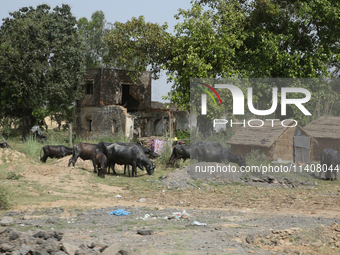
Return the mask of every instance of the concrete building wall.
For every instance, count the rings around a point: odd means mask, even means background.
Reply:
[[[119,105],[125,106],[130,111],[144,110],[151,107],[151,74],[148,72],[143,73],[139,80],[133,82],[129,76],[127,76],[126,72],[122,70],[109,69],[103,68],[95,68],[93,69],[87,69],[84,79],[85,83],[84,85],[85,97],[78,102],[78,106],[96,106]],[[87,94],[87,84],[93,82],[93,94]]]
[[[127,136],[131,135],[152,136],[160,136],[169,134],[169,115],[168,110],[165,104],[158,102],[151,103],[151,72],[146,72],[134,83],[125,71],[105,68],[86,69],[84,89],[85,94],[83,99],[77,102],[76,117],[76,133],[80,136],[88,138],[110,136],[122,132]],[[184,111],[177,111],[176,106],[171,106],[173,127],[172,125],[173,136],[176,130],[189,130],[191,118],[189,113]],[[155,104],[159,107],[154,108]]]
[[[76,120],[77,124],[76,129],[76,133],[80,136],[86,138],[91,138],[109,136],[123,134],[126,136],[129,136],[131,130],[133,130],[133,121],[134,117],[128,114],[125,108],[118,106],[112,105],[114,106],[94,107],[77,107]]]

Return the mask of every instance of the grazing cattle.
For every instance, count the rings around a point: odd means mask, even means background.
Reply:
[[[45,145],[47,146],[43,146],[40,152],[40,159],[44,164],[49,156],[51,158],[56,158],[58,159],[72,154],[73,149],[62,145]],[[41,153],[43,150],[43,157],[41,157]]]
[[[7,148],[12,149],[7,142],[1,142],[0,144],[0,148]]]
[[[146,155],[148,155],[152,158],[156,158],[160,156],[149,148],[147,148],[138,143],[127,143],[117,142],[116,144],[122,145],[126,145],[131,146],[136,145],[140,147]]]
[[[222,161],[226,161],[236,163],[240,166],[246,166],[245,160],[242,155],[238,156],[234,154],[229,150],[226,148],[217,147],[212,145],[200,145],[197,149],[197,158],[199,161],[212,162],[217,162],[221,163]]]
[[[185,163],[186,159],[190,159],[190,149],[191,145],[177,145],[173,147],[172,153],[170,158],[168,162],[167,163],[166,167],[169,167],[172,163],[172,165],[178,160],[183,159],[183,163],[184,161]]]
[[[325,165],[326,166],[328,170],[327,160],[327,156],[329,152],[333,150],[334,149],[328,148],[322,151],[320,160],[321,170],[319,174],[319,179],[321,179],[321,176],[323,172],[325,172],[325,179],[327,176],[327,171],[323,171],[325,169]]]
[[[332,150],[334,151],[330,151],[327,156],[327,163],[328,167],[326,179],[330,179],[331,181],[336,180],[337,180],[337,173],[339,170],[340,158],[340,154],[336,151]],[[332,176],[333,173],[334,179]]]
[[[73,148],[72,157],[70,158],[68,166],[72,163],[74,168],[74,166],[78,158],[79,157],[84,160],[92,160],[93,165],[94,169],[94,173],[97,173],[96,169],[95,156],[96,155],[95,151],[97,148],[97,144],[83,143],[77,143]]]
[[[321,170],[319,175],[319,179],[321,179],[322,172],[325,172],[325,179],[333,181],[333,180],[337,180],[338,165],[340,164],[340,155],[338,152],[331,148],[327,148],[322,151],[320,161],[321,166]],[[327,167],[327,170],[324,168]],[[333,174],[334,178],[332,176]]]
[[[98,171],[98,176],[102,178],[105,178],[105,174],[107,173],[106,167],[107,163],[107,159],[105,155],[101,152],[100,152],[98,148],[95,151],[95,161]]]
[[[106,149],[108,164],[113,170],[116,175],[114,168],[115,164],[128,165],[132,165],[132,176],[137,176],[137,167],[143,170],[145,166],[148,175],[153,175],[155,167],[153,163],[145,154],[141,147],[136,145],[123,145],[115,143],[110,145],[106,146]]]
[[[325,178],[328,180],[329,179],[332,181],[337,179],[338,166],[340,163],[340,155],[338,152],[331,148],[329,148],[324,150],[323,151],[321,157],[321,169],[325,163],[327,165],[327,169]],[[333,177],[334,175],[334,179]]]
[[[110,174],[110,165],[108,161],[108,157],[106,149],[106,146],[112,145],[114,143],[100,142],[97,145],[97,149],[106,156],[107,160],[107,174]],[[116,174],[116,172],[112,172],[115,174]]]
[[[150,149],[143,146],[138,143],[127,143],[117,142],[116,144],[129,146],[133,146],[135,145],[141,148],[145,154],[149,155],[151,158],[155,158],[159,156],[158,154],[154,152]],[[111,143],[101,142],[97,144],[97,149],[98,147],[99,151],[103,153],[104,153],[107,157],[106,146],[108,146],[114,143]],[[126,169],[127,167],[129,172],[129,167],[130,166],[126,165],[124,167],[124,174],[126,174]],[[108,169],[107,167],[108,175],[110,172],[110,164],[108,164]],[[116,174],[115,170],[113,173]],[[130,173],[129,174],[130,176]]]
[[[197,149],[202,145],[209,145],[214,146],[218,148],[222,148],[221,144],[220,144],[216,142],[209,142],[201,141],[197,143],[189,145],[177,145],[173,147],[172,153],[166,167],[169,167],[172,163],[172,165],[178,160],[183,159],[183,163],[184,162],[188,159],[192,158],[197,159],[198,157],[197,153],[198,153]]]

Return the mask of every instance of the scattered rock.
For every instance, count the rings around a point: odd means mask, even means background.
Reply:
[[[28,245],[24,244],[23,243],[20,249],[19,248],[19,253],[22,254],[26,254],[30,251],[30,247]]]
[[[8,243],[4,243],[0,246],[2,251],[6,252],[10,252],[14,250],[14,246]]]
[[[48,238],[53,238],[57,240],[58,241],[60,241],[62,239],[63,233],[51,230],[52,231],[40,231],[37,233],[33,235],[33,237],[45,239],[44,240],[50,239]]]
[[[139,229],[141,230],[137,230],[137,233],[141,235],[152,235],[153,234],[153,230],[149,230]]]
[[[56,224],[54,223],[58,222],[59,218],[53,217],[51,217],[47,219],[46,222],[48,224]]]
[[[9,240],[12,241],[17,239],[18,237],[19,239],[19,234],[16,232],[12,232],[9,237]]]
[[[6,216],[0,221],[0,225],[3,226],[9,226],[13,224],[14,222],[14,220],[10,217]]]
[[[55,241],[57,240],[52,239],[48,239],[43,245],[43,247],[46,251],[50,253],[54,252],[59,251],[61,247],[60,246],[59,242]]]
[[[78,249],[79,251],[78,247],[71,245],[67,243],[62,243],[62,245],[61,249],[65,252],[70,255],[74,255],[75,254]]]
[[[246,238],[246,242],[249,244],[253,244],[255,241],[255,237],[252,235],[248,235]]]
[[[129,255],[128,251],[124,250],[122,250],[118,251],[119,252],[115,255]]]
[[[116,243],[116,244],[111,245],[104,250],[101,254],[102,255],[115,255],[120,253],[118,253],[121,249],[121,244]]]

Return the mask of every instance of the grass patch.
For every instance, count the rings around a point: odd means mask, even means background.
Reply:
[[[264,153],[260,153],[259,150],[253,150],[245,157],[247,165],[250,166],[258,166],[262,164],[263,165],[268,165],[270,163],[266,158],[265,154]]]
[[[25,177],[16,171],[11,171],[7,173],[6,179],[11,180],[18,180],[23,177]]]
[[[0,210],[6,210],[10,208],[11,207],[10,200],[11,198],[9,194],[9,190],[5,187],[2,185],[0,185]]]

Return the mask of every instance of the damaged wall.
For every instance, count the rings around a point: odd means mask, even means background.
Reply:
[[[95,138],[99,136],[103,137],[106,136],[118,135],[122,133],[126,136],[129,136],[131,130],[133,130],[134,120],[133,122],[134,117],[127,113],[126,108],[119,106],[111,105],[113,106],[95,107],[78,107],[76,111],[76,124],[77,122],[76,131],[77,135],[86,138]]]
[[[141,112],[135,113],[130,113],[136,117],[134,120],[134,135],[139,135],[139,129],[142,136],[158,136],[169,135],[170,130],[169,123],[169,111],[160,111],[159,109],[155,109],[158,111]],[[175,136],[175,131],[179,130],[188,131],[190,130],[191,125],[195,125],[196,122],[195,115],[191,116],[188,112],[184,111],[180,111],[176,112],[172,112],[172,117],[171,119],[173,123],[172,129],[173,131],[172,136]]]
[[[145,136],[161,136],[165,135],[169,133],[169,117],[167,112],[139,112],[137,113],[131,113],[134,117],[135,115],[134,124],[134,135],[135,135],[139,136],[139,132],[142,137]]]
[[[130,111],[144,110],[151,107],[151,74],[148,72],[144,72],[140,79],[135,82],[132,82],[131,78],[127,76],[126,71],[104,68],[95,68],[93,69],[87,69],[84,79],[85,83],[84,87],[85,95],[78,103],[79,106],[98,106],[117,105],[121,105],[125,107]],[[93,90],[89,89],[91,82],[93,85]]]
[[[83,88],[85,92],[85,97],[77,102],[76,113],[76,131],[77,135],[87,138],[110,136],[123,132],[126,137],[131,133],[137,136],[159,136],[168,135],[170,130],[169,123],[169,110],[171,110],[172,130],[174,135],[176,130],[186,130],[190,129],[190,113],[183,111],[179,111],[175,105],[167,107],[167,104],[159,102],[151,102],[151,72],[145,72],[135,83],[128,77],[125,71],[105,68],[97,68],[93,69],[87,69],[84,78],[85,83]]]

